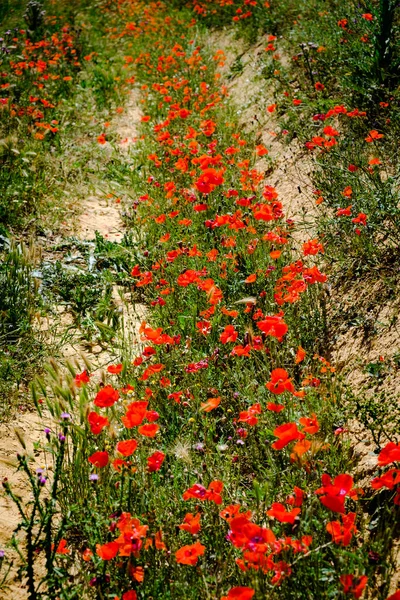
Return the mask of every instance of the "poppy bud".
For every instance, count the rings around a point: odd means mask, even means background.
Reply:
[[[115,521],[114,521],[110,524],[109,529],[111,533],[114,533],[116,529],[116,525],[117,525]]]
[[[369,551],[368,554],[368,559],[370,563],[375,563],[379,562],[381,557],[380,556],[377,552],[371,551]]]

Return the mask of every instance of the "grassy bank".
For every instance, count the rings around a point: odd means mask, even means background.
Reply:
[[[123,68],[124,57],[116,54],[107,34],[107,14],[93,3],[33,2],[11,2],[2,7],[0,31],[2,39],[0,60],[1,80],[0,103],[0,248],[2,264],[0,268],[2,287],[0,307],[0,358],[2,405],[1,414],[8,415],[17,401],[25,403],[26,385],[43,362],[43,357],[49,355],[51,343],[39,330],[38,316],[47,314],[51,307],[39,279],[43,250],[49,255],[60,237],[73,231],[80,203],[90,192],[96,177],[108,170],[108,158],[95,141],[99,134],[99,123],[107,123],[125,101],[129,76]],[[35,250],[27,252],[23,246],[33,246]]]

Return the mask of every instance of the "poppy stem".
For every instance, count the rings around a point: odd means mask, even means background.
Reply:
[[[291,563],[291,567],[292,566],[302,559],[306,558],[312,554],[333,545],[332,541],[317,547],[312,550],[311,550],[306,553],[301,555],[295,560]]]

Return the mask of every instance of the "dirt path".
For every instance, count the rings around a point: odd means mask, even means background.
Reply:
[[[11,484],[13,491],[24,503],[30,499],[30,489],[23,474],[17,471],[17,454],[26,453],[32,460],[36,468],[43,467],[43,456],[35,447],[36,442],[44,440],[44,422],[36,412],[33,412],[21,405],[11,421],[0,424],[0,479]],[[124,226],[121,216],[120,205],[113,197],[105,199],[103,195],[92,195],[82,201],[75,234],[78,240],[87,241],[94,240],[97,232],[107,241],[120,242],[124,234]],[[25,584],[18,581],[17,574],[18,555],[14,549],[8,547],[12,534],[20,520],[18,509],[7,495],[0,493],[0,550],[5,550],[7,558],[14,561],[6,587],[0,590],[0,600],[9,600],[10,596],[16,600],[25,600],[28,596]],[[124,111],[111,125],[120,140],[120,149],[126,154],[137,139],[137,129],[141,114],[138,104],[138,93],[132,92]],[[79,332],[60,347],[60,356],[62,360],[78,361],[83,366],[82,355],[93,365],[94,373],[98,375],[107,363],[111,362],[112,358],[108,350],[98,346],[91,347],[90,353],[79,339]],[[140,322],[144,314],[144,307],[140,305],[130,306],[121,300],[117,287],[114,291],[115,301],[123,314],[122,325],[126,331],[137,339]],[[73,317],[62,307],[55,307],[59,317],[44,318],[40,325],[41,329],[54,335],[73,327]]]

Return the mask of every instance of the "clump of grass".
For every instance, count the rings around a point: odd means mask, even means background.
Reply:
[[[39,284],[34,275],[34,269],[38,259],[37,249],[34,245],[28,246],[4,239],[6,245],[2,251],[2,260],[0,264],[0,374],[2,402],[1,411],[2,416],[8,415],[18,395],[18,389],[21,384],[34,374],[35,369],[32,363],[34,357],[39,358],[43,350],[43,343],[34,331],[33,324],[36,314],[40,310],[41,300],[38,292]]]
[[[4,12],[2,3],[0,33],[2,38],[0,54],[1,85],[0,102],[0,232],[4,238],[45,236],[50,240],[71,218],[70,197],[83,197],[99,173],[99,162],[106,172],[108,159],[93,148],[97,125],[93,121],[94,114],[106,121],[119,104],[125,90],[116,89],[116,80],[120,75],[124,57],[114,57],[112,42],[102,36],[107,25],[105,15],[89,2],[39,2],[34,0],[27,2],[15,2]],[[51,352],[38,328],[33,326],[35,311],[43,308],[28,250],[4,250],[0,273],[3,284],[0,294],[0,324],[2,393],[5,413],[14,402],[18,387],[26,383],[40,366],[42,354]],[[117,315],[111,296],[112,283],[102,279],[101,291],[89,291],[96,277],[90,275],[73,283],[65,281],[65,288],[78,284],[76,292],[66,299],[72,305],[76,299],[75,314],[89,338],[112,339]]]

